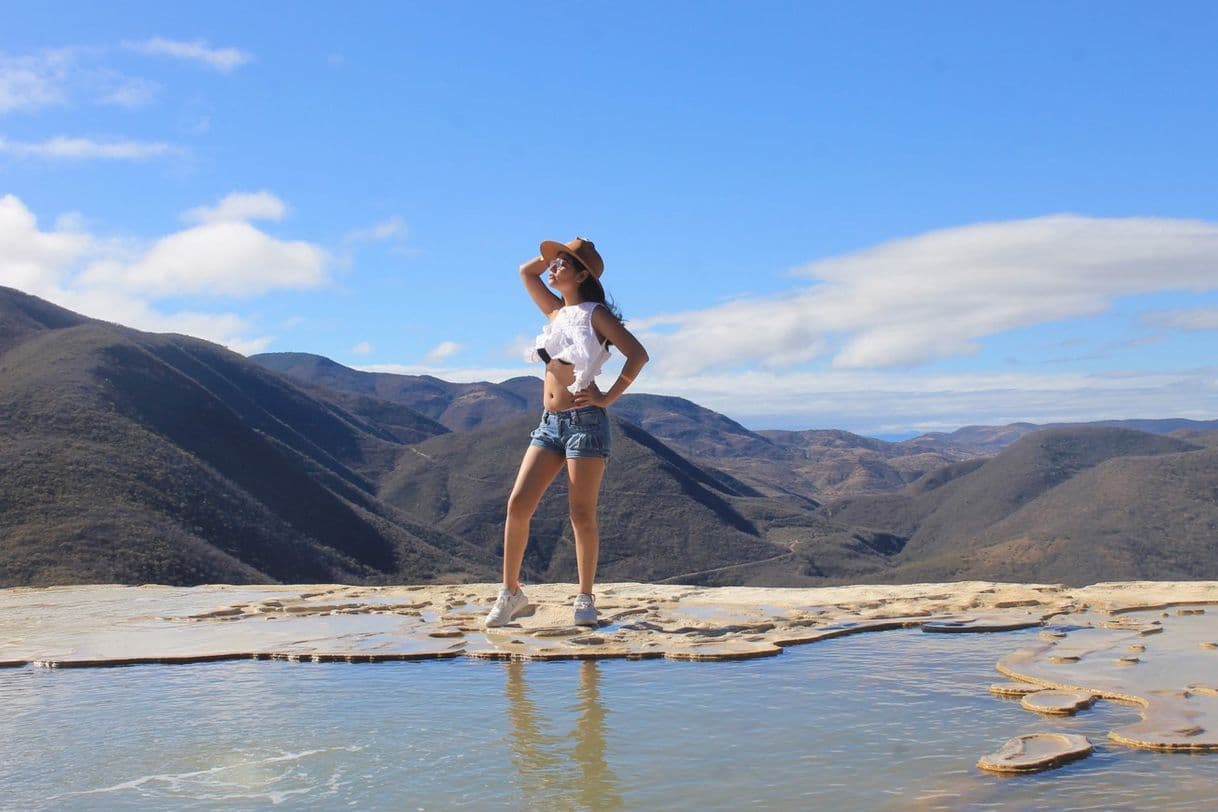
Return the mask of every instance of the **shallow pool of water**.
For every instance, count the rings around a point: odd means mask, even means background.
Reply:
[[[1218,807],[1218,754],[1188,755],[1134,751],[1106,743],[1108,728],[1138,719],[1137,708],[1104,702],[1072,719],[1046,720],[987,693],[996,661],[1034,633],[934,635],[914,630],[858,635],[790,649],[778,657],[738,662],[627,661],[503,663],[467,659],[354,665],[252,661],[81,670],[25,668],[0,671],[0,807],[27,809],[231,809],[277,805],[281,808],[510,809],[802,808],[843,809],[1201,809]],[[1004,779],[977,771],[975,761],[1013,735],[1044,730],[1083,733],[1098,746],[1094,756],[1050,772]]]

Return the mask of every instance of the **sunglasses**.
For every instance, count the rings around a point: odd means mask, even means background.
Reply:
[[[583,270],[582,265],[573,260],[559,256],[550,262],[547,270],[559,271],[565,268],[569,268],[574,271],[578,271]]]

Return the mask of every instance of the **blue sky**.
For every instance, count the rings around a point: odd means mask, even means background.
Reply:
[[[838,427],[882,436],[980,423],[1143,417],[1218,418],[1218,175],[1212,145],[1218,142],[1218,7],[1208,3],[514,3],[127,3],[119,4],[7,3],[0,35],[0,281],[89,314],[145,329],[195,334],[242,351],[311,351],[357,367],[493,380],[532,372],[520,354],[540,325],[515,273],[542,239],[594,238],[606,259],[605,283],[654,357],[636,390],[687,396],[756,428]]]

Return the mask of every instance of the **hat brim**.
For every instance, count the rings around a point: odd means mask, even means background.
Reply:
[[[577,255],[573,254],[569,246],[560,242],[547,240],[540,243],[540,253],[543,259],[551,263],[561,252],[575,257],[579,261],[581,265],[591,272],[593,276],[599,280],[603,270],[599,273],[592,269],[587,267]]]

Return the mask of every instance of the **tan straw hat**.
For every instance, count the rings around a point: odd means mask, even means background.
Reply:
[[[567,253],[574,257],[599,280],[604,271],[604,263],[593,242],[583,237],[577,237],[566,244],[553,241],[543,241],[540,245],[541,256],[549,263],[561,252]]]

